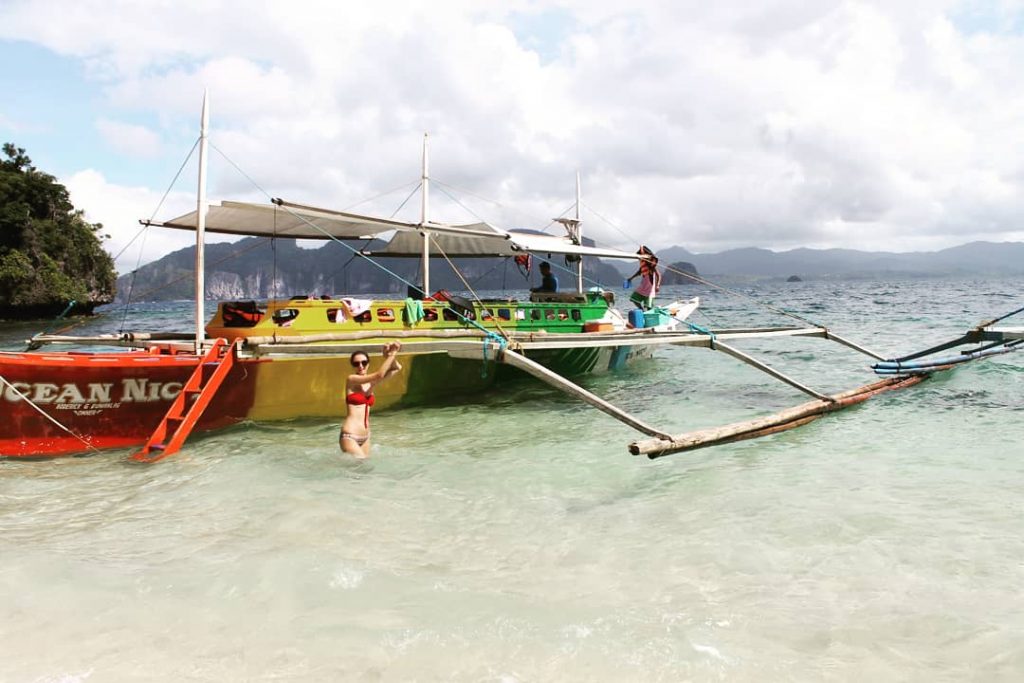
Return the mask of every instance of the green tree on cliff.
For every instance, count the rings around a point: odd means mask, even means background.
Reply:
[[[112,301],[116,277],[112,259],[102,247],[99,234],[102,224],[89,224],[70,201],[67,189],[52,176],[36,169],[23,149],[6,142],[0,162],[0,317],[23,318],[51,316],[60,313],[71,300],[77,301],[76,312],[90,312],[95,305]]]

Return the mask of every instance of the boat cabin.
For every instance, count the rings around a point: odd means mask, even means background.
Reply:
[[[342,296],[297,296],[286,299],[274,299],[261,303],[252,300],[222,302],[206,329],[207,336],[231,339],[258,336],[294,336],[344,332],[404,330],[462,330],[478,325],[486,329],[506,329],[568,333],[589,331],[588,323],[607,321],[614,298],[611,292],[592,291],[584,293],[532,293],[529,300],[493,299],[475,302],[443,292],[419,301],[411,299],[366,299]]]

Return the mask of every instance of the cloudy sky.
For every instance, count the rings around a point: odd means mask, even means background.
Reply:
[[[211,199],[265,200],[266,193],[305,203],[391,215],[417,185],[423,132],[430,133],[431,176],[444,183],[431,195],[435,219],[469,223],[475,214],[504,227],[540,227],[573,204],[575,171],[583,178],[585,232],[603,245],[632,248],[639,242],[709,252],[738,246],[934,250],[974,240],[1024,240],[1024,0],[785,0],[655,1],[637,0],[365,2],[157,2],[0,0],[0,139],[25,147],[37,166],[58,176],[90,219],[106,224],[111,252],[118,254],[138,231],[137,219],[152,216],[196,138],[203,89],[210,91],[212,120]],[[122,272],[187,243],[189,237],[151,229],[118,258]],[[190,162],[157,213],[158,220],[186,212],[195,201],[195,162]],[[418,203],[414,198],[397,215],[416,220]]]

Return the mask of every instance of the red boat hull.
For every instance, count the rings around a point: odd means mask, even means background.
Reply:
[[[0,412],[0,457],[46,457],[85,451],[91,448],[127,447],[143,443],[164,415],[199,361],[196,355],[138,352],[0,354]],[[254,382],[239,364],[232,372],[197,426],[201,430],[223,427],[244,419],[252,402]]]

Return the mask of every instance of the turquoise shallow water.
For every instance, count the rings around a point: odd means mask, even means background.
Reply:
[[[634,433],[604,415],[529,382],[465,402],[374,416],[377,446],[372,461],[354,466],[336,454],[337,422],[246,425],[194,439],[180,455],[152,467],[129,466],[122,451],[42,462],[0,462],[0,680],[605,680],[1019,680],[1024,674],[1024,535],[1021,530],[1024,467],[1024,354],[999,357],[774,437],[649,461],[626,454]],[[952,336],[985,318],[1020,306],[1014,280],[925,280],[917,281],[737,285],[754,296],[795,310],[875,349],[898,354]],[[802,403],[803,396],[714,351],[671,349],[625,372],[586,379],[587,387],[671,432],[714,425]],[[741,347],[823,390],[837,391],[873,380],[863,358],[841,347],[817,340],[749,341]],[[783,322],[713,292],[681,287],[678,294],[705,296],[707,312],[719,325]],[[187,305],[171,304],[141,308],[128,323],[173,327]],[[7,347],[40,328],[20,325],[0,337]],[[112,313],[78,331],[117,329],[121,319]]]

